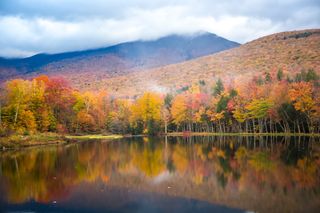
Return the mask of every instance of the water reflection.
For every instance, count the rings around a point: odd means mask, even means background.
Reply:
[[[91,208],[102,210],[110,206],[115,210],[119,210],[130,202],[135,202],[153,198],[153,206],[166,206],[168,202],[181,198],[176,202],[182,204],[180,210],[192,209],[187,199],[205,202],[201,204],[205,211],[214,207],[209,204],[216,204],[232,208],[261,212],[316,212],[320,207],[320,147],[318,139],[310,138],[291,138],[279,137],[275,138],[257,137],[192,137],[186,138],[171,137],[167,138],[143,138],[125,139],[114,141],[92,141],[69,145],[7,152],[2,152],[0,159],[0,189],[3,196],[2,205],[7,209],[14,209],[22,205],[42,205],[46,210],[53,205],[57,207],[72,209],[72,205],[80,209]],[[143,202],[148,204],[147,210],[152,210],[150,202]]]

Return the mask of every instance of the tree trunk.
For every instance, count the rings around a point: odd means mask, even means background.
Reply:
[[[17,121],[19,109],[20,108],[20,104],[18,104],[16,108],[16,110],[14,120],[14,126],[15,126]]]
[[[245,120],[245,130],[247,134],[248,132],[248,122],[249,121]]]
[[[259,133],[262,133],[263,131],[263,127],[262,120],[260,119],[258,119],[259,129]]]
[[[218,121],[219,125],[219,132],[222,132],[222,129],[220,120]]]
[[[300,121],[296,121],[298,130],[298,133],[301,133],[299,122]]]
[[[255,133],[256,133],[255,126],[255,121],[256,120],[252,119],[253,131]]]
[[[165,134],[167,134],[167,120],[165,118]]]

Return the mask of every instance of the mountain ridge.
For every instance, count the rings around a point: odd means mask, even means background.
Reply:
[[[226,49],[235,47],[240,45],[238,43],[228,40],[211,33],[203,32],[201,34],[187,35],[171,35],[159,38],[160,39],[146,41],[140,40],[122,43],[106,47],[77,51],[53,54],[40,53],[30,57],[10,59],[0,58],[0,79],[31,73],[38,71],[43,72],[53,72],[62,68],[74,70],[76,67],[75,63],[81,62],[83,65],[83,60],[93,61],[95,65],[102,64],[96,67],[92,67],[92,70],[99,70],[104,67],[106,72],[110,70],[109,74],[115,72],[114,67],[118,68],[119,72],[125,69],[140,68],[150,68],[179,62],[221,51]],[[5,70],[10,70],[12,73],[5,73]]]
[[[316,73],[320,74],[320,29],[302,30],[277,33],[262,37],[246,43],[238,47],[184,62],[169,65],[140,72],[134,72],[127,75],[104,79],[100,79],[99,84],[95,85],[86,85],[81,82],[73,80],[73,84],[78,88],[84,88],[93,90],[99,88],[107,89],[111,94],[126,95],[132,95],[141,94],[145,91],[156,91],[159,89],[168,91],[183,87],[187,84],[196,83],[200,80],[205,80],[208,84],[213,83],[219,78],[228,79],[228,83],[232,85],[236,81],[246,82],[258,75],[262,75],[267,72],[276,72],[279,68],[283,70],[285,75],[292,76],[304,69],[313,69]]]

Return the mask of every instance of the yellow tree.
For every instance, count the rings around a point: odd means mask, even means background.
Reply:
[[[91,92],[86,92],[82,94],[78,92],[75,92],[74,95],[76,98],[76,102],[73,107],[73,109],[76,113],[76,127],[75,125],[76,132],[79,128],[83,131],[92,131],[96,130],[96,124],[95,120],[90,112],[91,112],[95,104],[96,100],[96,99],[95,95]]]
[[[160,95],[153,93],[147,92],[142,96],[138,99],[132,107],[132,118],[131,118],[135,126],[138,121],[142,122],[143,126],[143,132],[148,134],[152,134],[156,133],[157,128],[158,129],[161,118],[161,111],[163,103],[163,100]]]
[[[245,109],[240,106],[236,106],[233,112],[233,117],[240,123],[246,122],[245,121],[247,117],[247,113],[246,115]]]
[[[260,99],[255,99],[253,100],[245,107],[248,111],[248,115],[251,120],[252,118],[254,130],[255,132],[255,119],[259,120],[258,121],[259,127],[259,132],[262,133],[264,128],[266,127],[263,125],[267,123],[262,121],[264,121],[267,119],[268,111],[272,108],[273,104],[270,100],[262,98]]]
[[[7,112],[8,117],[7,121],[12,125],[15,130],[21,132],[27,129],[32,132],[36,130],[36,123],[35,118],[32,112],[29,108],[29,103],[31,99],[31,83],[28,81],[20,79],[16,79],[6,83],[6,89],[5,87],[7,98],[7,105],[5,109]]]
[[[184,124],[192,122],[191,110],[190,109],[188,106],[188,99],[187,94],[178,94],[173,100],[171,109],[171,113],[173,121],[178,127]]]
[[[218,124],[219,128],[219,131],[222,132],[223,132],[223,131],[222,127],[221,122],[224,118],[225,111],[217,112],[213,111],[209,109],[210,110],[207,110],[206,114],[207,114],[210,120],[211,121]]]
[[[48,130],[48,129],[50,125],[50,118],[53,116],[51,111],[48,105],[46,104],[45,99],[45,82],[41,80],[37,79],[33,79],[31,82],[30,95],[30,100],[29,102],[30,108],[34,115],[36,120],[38,130],[43,132]]]

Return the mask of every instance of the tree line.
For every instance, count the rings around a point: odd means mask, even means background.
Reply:
[[[0,94],[0,134],[4,136],[16,133],[21,134],[31,134],[39,132],[52,132],[77,134],[90,133],[146,134],[152,135],[161,133],[186,131],[195,132],[237,132],[260,133],[294,132],[301,133],[320,133],[320,102],[319,77],[314,70],[302,71],[291,77],[285,75],[283,69],[271,72],[267,72],[259,76],[255,76],[249,81],[245,83],[239,83],[225,79],[218,79],[212,86],[203,80],[181,88],[173,92],[166,94],[147,92],[133,99],[116,98],[104,91],[91,91],[81,92],[71,87],[65,79],[58,77],[38,76],[31,80],[15,79],[6,82]]]

